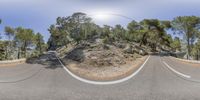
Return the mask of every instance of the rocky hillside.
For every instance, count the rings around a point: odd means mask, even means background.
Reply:
[[[101,39],[96,39],[95,41],[91,42],[85,42],[78,45],[73,45],[71,44],[67,46],[57,49],[57,52],[64,62],[70,62],[79,63],[80,66],[90,66],[94,67],[111,66],[117,66],[125,64],[128,62],[135,60],[135,59],[145,55],[148,54],[147,52],[151,51],[146,48],[148,47],[139,47],[138,44],[121,42],[116,42],[111,44],[107,44],[103,43]]]

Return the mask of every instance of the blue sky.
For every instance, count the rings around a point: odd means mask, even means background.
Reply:
[[[30,28],[37,32],[41,32],[44,36],[46,42],[48,39],[50,34],[47,30],[50,25],[53,24],[58,16],[68,16],[75,12],[84,12],[93,15],[98,12],[117,14],[123,15],[139,21],[145,18],[156,18],[162,20],[172,20],[174,17],[179,16],[193,15],[200,16],[200,0],[0,0],[0,18],[3,22],[0,25],[0,33],[3,33],[4,26],[9,26],[13,27],[22,26],[26,28]],[[126,25],[131,19],[127,19],[117,16],[110,16],[109,20],[95,20],[99,24],[107,24],[111,25],[118,24]]]

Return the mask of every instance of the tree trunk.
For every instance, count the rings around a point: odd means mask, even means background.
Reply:
[[[199,60],[199,50],[197,50],[197,60]]]
[[[140,48],[142,45],[142,43],[143,45],[145,40],[146,42],[145,38],[146,39],[147,32],[145,32],[142,37],[142,38],[140,42],[140,46],[139,44]]]
[[[42,41],[39,41],[39,45],[40,55],[42,53],[41,42]]]
[[[26,59],[26,52],[27,42],[25,40],[24,46],[23,50],[24,48],[24,55]]]
[[[20,56],[20,47],[18,47],[18,53],[17,57],[19,60]]]
[[[187,59],[189,59],[190,55],[190,42],[189,33],[187,33],[187,51],[188,55],[187,53]]]
[[[8,46],[6,46],[5,58],[7,61],[8,55]]]

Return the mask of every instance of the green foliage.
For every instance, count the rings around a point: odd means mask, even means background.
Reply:
[[[200,58],[200,38],[195,44],[192,49],[191,54],[194,58],[194,59],[199,60]]]
[[[2,21],[1,20],[0,18],[0,25]],[[1,32],[0,34],[0,40],[1,38]]]
[[[177,37],[176,36],[170,45],[171,46],[173,51],[181,51],[181,43],[179,38]]]
[[[126,38],[128,41],[132,41],[139,42],[140,41],[141,35],[140,33],[142,33],[141,30],[142,27],[141,26],[139,23],[133,20],[133,21],[128,24],[127,29],[128,29],[126,33]]]
[[[116,25],[112,30],[113,35],[113,39],[116,41],[121,41],[126,39],[126,30],[120,25]]]
[[[104,37],[106,38],[103,38],[103,43],[107,44],[111,42],[110,41],[108,37]]]
[[[113,27],[106,25],[105,24],[102,28],[92,22],[92,19],[89,17],[84,13],[79,12],[66,17],[58,17],[56,21],[56,24],[50,26],[49,31],[51,34],[50,38],[48,42],[49,47],[51,48],[53,47],[54,49],[68,44],[69,43],[74,41],[78,44],[82,41],[86,41],[91,39],[95,36],[96,36],[103,39],[104,43],[111,43],[117,41],[122,41],[139,42],[141,47],[141,45],[148,45],[152,47],[155,51],[157,46],[164,45],[170,47],[170,41],[168,36],[166,32],[166,30],[171,28],[171,24],[170,21],[160,21],[157,19],[145,19],[140,22],[139,23],[133,20],[133,21],[128,24],[127,29],[125,29],[120,25],[116,25]]]
[[[90,39],[95,35],[97,35],[100,28],[99,26],[91,22],[91,18],[86,15],[85,13],[77,12],[70,16],[66,17],[58,17],[55,25],[51,25],[49,29],[49,31],[51,34],[50,38],[48,42],[50,48],[54,48],[54,49],[61,46],[66,45],[68,43],[73,41],[77,43],[77,44],[81,42],[82,40],[86,40]]]
[[[12,28],[8,26],[6,26],[4,30],[5,30],[5,35],[8,36],[9,40],[10,40],[13,35],[14,37],[14,32],[16,31]]]
[[[5,34],[8,38],[8,47],[7,45],[8,49],[5,50],[7,50],[6,53],[7,51],[7,56],[8,58],[6,59],[11,59],[11,57],[13,50],[13,38],[15,34],[15,30],[12,28],[8,26],[6,26],[4,30]]]
[[[191,51],[191,46],[194,42],[198,33],[200,21],[200,17],[192,16],[180,16],[178,17],[177,17],[172,21],[172,25],[173,29],[175,32],[175,33],[182,34],[184,35],[187,41],[187,45],[188,51],[187,49],[188,57],[186,58],[189,58]]]
[[[148,45],[153,48],[151,49],[154,51],[155,51],[157,47],[162,48],[164,47],[162,46],[169,47],[170,47],[170,45],[172,38],[171,36],[167,34],[166,30],[170,29],[171,28],[171,24],[170,21],[161,21],[157,19],[145,19],[140,22],[133,21],[130,23],[129,24],[127,28],[128,28],[128,33],[130,33],[126,36],[129,37],[128,40],[131,40],[132,37],[132,41],[139,42],[141,47],[141,45]]]
[[[45,43],[43,39],[43,36],[39,33],[37,33],[34,38],[36,39],[34,39],[36,46],[36,51],[39,51],[39,54],[42,54],[44,50],[45,51],[46,51],[46,47]]]
[[[20,44],[19,45],[21,48],[23,52],[23,56],[26,57],[27,55],[27,50],[29,46],[32,46],[34,39],[34,34],[33,30],[29,29],[25,29],[21,27],[17,27],[19,28],[16,28],[16,38],[15,36],[16,41]]]
[[[1,57],[0,60],[14,59],[24,57],[30,57],[33,52],[35,48],[36,52],[40,52],[37,54],[41,54],[44,50],[45,51],[47,46],[46,46],[44,42],[43,37],[40,33],[35,34],[33,30],[31,29],[27,29],[22,27],[12,28],[8,26],[6,26],[4,31],[6,32],[4,33],[8,38],[8,40],[4,40],[0,41],[0,52],[1,50],[0,57]],[[28,53],[27,51],[28,49]]]
[[[0,60],[4,60],[6,57],[6,43],[4,41],[0,41]]]

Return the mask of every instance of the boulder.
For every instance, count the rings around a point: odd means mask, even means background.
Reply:
[[[104,44],[103,47],[103,49],[109,50],[110,47],[108,45]]]
[[[72,60],[76,61],[81,62],[83,61],[85,57],[83,51],[83,49],[81,48],[76,48],[74,49],[68,53],[67,54],[65,57]]]
[[[127,46],[125,44],[121,43],[115,43],[115,46],[119,48],[123,49]]]
[[[127,53],[133,54],[134,53],[133,48],[129,43],[124,49],[124,52]]]
[[[133,51],[138,54],[143,55],[143,56],[147,54],[147,52],[140,47],[138,46],[134,46],[134,50]]]
[[[140,49],[139,54],[144,56],[144,55],[148,54],[143,50],[141,50]]]

